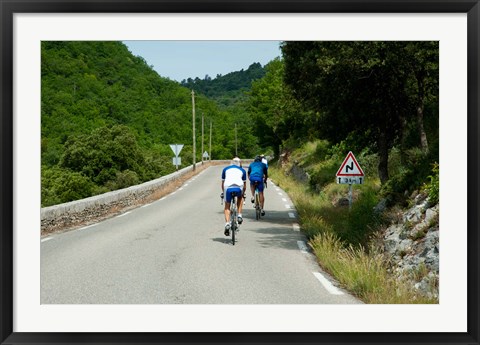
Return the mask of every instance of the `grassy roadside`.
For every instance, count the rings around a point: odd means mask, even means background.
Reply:
[[[286,176],[272,165],[269,169],[269,177],[283,189],[287,192],[295,205],[302,230],[306,235],[320,265],[340,282],[344,287],[366,303],[371,304],[414,304],[438,303],[438,301],[425,298],[406,284],[396,279],[388,270],[387,261],[373,239],[382,226],[382,221],[373,211],[374,207],[378,202],[378,185],[374,182],[369,182],[364,185],[354,187],[354,202],[350,211],[347,207],[336,206],[336,202],[346,195],[348,187],[344,185],[338,185],[334,183],[326,185],[320,193],[311,193],[307,185],[296,182],[293,178]]]

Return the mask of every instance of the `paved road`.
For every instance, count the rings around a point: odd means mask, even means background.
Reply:
[[[336,288],[318,266],[313,255],[306,249],[305,238],[298,230],[291,202],[283,191],[270,183],[266,192],[265,217],[256,222],[253,208],[247,199],[244,211],[244,222],[238,235],[238,242],[233,247],[229,238],[223,235],[223,207],[219,204],[221,165],[208,168],[187,182],[175,192],[158,201],[89,227],[44,238],[41,243],[41,304],[323,304],[338,303],[343,304],[362,303],[343,290]]]

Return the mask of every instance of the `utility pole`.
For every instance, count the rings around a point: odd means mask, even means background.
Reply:
[[[202,147],[201,151],[202,155],[202,165],[204,164],[204,160],[203,156],[204,150],[204,114],[202,110]]]
[[[212,122],[210,119],[210,133],[209,142],[210,140],[209,145],[209,160],[211,163],[212,150],[211,145],[212,147]]]
[[[192,125],[193,145],[193,171],[197,170],[196,169],[196,144],[195,125],[195,95],[193,89],[192,91]]]

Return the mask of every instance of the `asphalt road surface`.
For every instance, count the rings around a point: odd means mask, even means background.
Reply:
[[[224,224],[223,207],[220,202],[222,166],[213,166],[204,170],[175,191],[160,200],[91,226],[41,239],[41,304],[352,304],[361,302],[343,290],[321,270],[314,257],[307,247],[304,235],[300,232],[296,219],[296,213],[286,193],[270,182],[266,191],[265,216],[257,222],[248,191],[243,214],[244,220],[237,237],[238,241],[233,247],[230,237],[223,236]]]

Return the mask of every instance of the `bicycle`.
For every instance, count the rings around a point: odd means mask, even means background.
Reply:
[[[261,216],[261,215],[260,197],[258,188],[259,182],[257,181],[255,181],[254,185],[255,189],[254,198],[254,205],[256,212],[256,220],[259,220]]]
[[[239,226],[237,212],[237,193],[235,192],[231,192],[232,200],[231,198],[230,209],[230,229],[232,241],[232,245],[235,245],[236,239],[236,234],[239,230]],[[222,205],[223,203],[223,192],[221,196],[222,198]]]

